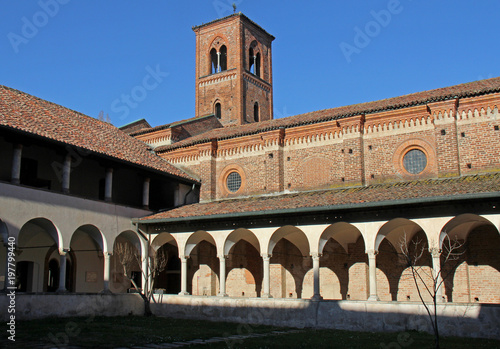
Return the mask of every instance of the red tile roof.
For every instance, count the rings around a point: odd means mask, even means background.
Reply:
[[[0,127],[13,129],[36,135],[73,146],[83,148],[87,150],[146,168],[155,170],[191,181],[196,181],[195,179],[166,161],[150,152],[144,143],[133,138],[112,125],[61,106],[8,87],[0,85]]]
[[[150,223],[173,220],[189,220],[205,218],[207,219],[230,215],[247,215],[281,213],[285,211],[304,210],[330,210],[374,204],[378,206],[382,206],[387,204],[416,203],[424,201],[451,200],[490,194],[500,198],[500,172],[491,174],[475,175],[456,178],[420,180],[387,184],[381,184],[339,189],[303,192],[273,196],[265,196],[200,203],[185,206],[162,212],[139,219],[139,222]]]
[[[172,144],[159,147],[154,150],[157,152],[163,152],[178,148],[184,147],[216,139],[218,140],[232,138],[277,129],[282,127],[287,128],[307,124],[318,123],[323,121],[339,119],[357,115],[366,114],[424,104],[456,98],[470,97],[489,93],[500,92],[500,77],[499,77],[421,92],[376,101],[328,109],[272,120],[221,129],[214,129],[193,137]]]

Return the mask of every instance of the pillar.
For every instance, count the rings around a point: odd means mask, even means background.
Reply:
[[[62,192],[68,194],[70,190],[70,182],[71,162],[71,155],[67,154],[65,158],[62,173]]]
[[[146,178],[144,179],[143,188],[143,195],[142,204],[145,209],[148,209],[149,207],[149,203],[150,185],[150,178]]]
[[[112,201],[112,188],[113,174],[113,170],[112,168],[108,168],[106,169],[105,184],[105,201]]]
[[[261,296],[261,298],[272,298],[270,291],[270,261],[271,255],[269,254],[262,254],[263,262],[263,292]]]
[[[221,53],[219,52],[217,52],[217,64],[216,73],[220,72],[221,71],[220,62],[220,57]]]
[[[107,252],[103,252],[104,260],[104,272],[103,289],[103,293],[111,293],[109,286],[110,274],[111,265],[110,260],[111,253]]]
[[[149,273],[149,259],[148,248],[150,247],[147,247],[144,256],[141,255],[142,261],[142,277],[141,281],[142,283],[141,287],[145,295],[149,290],[149,285],[151,285],[151,273]]]
[[[223,297],[227,297],[226,290],[226,260],[227,256],[225,255],[220,255],[218,256],[220,263],[219,283],[220,282],[219,292],[218,296]]]
[[[312,253],[313,269],[314,280],[313,285],[314,293],[312,299],[313,300],[321,300],[322,298],[321,294],[320,293],[320,260],[321,254],[317,253]]]
[[[188,291],[187,290],[187,262],[188,256],[180,256],[181,264],[181,290],[178,295],[189,295]]]
[[[379,251],[372,250],[368,250],[367,252],[368,256],[369,268],[369,296],[368,300],[371,301],[378,301],[380,300],[377,294],[377,290],[376,269],[376,255]]]
[[[5,249],[6,249],[5,271],[4,276],[5,274],[4,281],[4,285],[3,289],[5,292],[7,291],[9,286],[8,284],[9,278],[8,279],[9,265],[9,246],[6,240],[3,244]],[[13,284],[12,286],[14,286]]]
[[[66,288],[66,269],[67,253],[70,251],[67,249],[62,249],[64,250],[60,250],[60,267],[59,286],[56,292],[69,292]]]
[[[444,302],[443,293],[442,294],[443,286],[441,272],[441,264],[440,260],[441,252],[442,251],[437,248],[431,248],[430,251],[432,257],[433,269],[433,274],[435,289],[436,301],[439,302]]]
[[[23,148],[22,144],[16,144],[14,145],[13,154],[12,167],[11,178],[11,182],[14,184],[20,184],[21,161],[22,155],[22,148]]]

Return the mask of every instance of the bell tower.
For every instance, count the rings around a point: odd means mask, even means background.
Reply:
[[[273,119],[272,61],[271,46],[274,37],[267,32],[240,12],[193,28],[196,35],[196,109],[195,113],[197,117],[214,114],[224,126],[240,125]]]

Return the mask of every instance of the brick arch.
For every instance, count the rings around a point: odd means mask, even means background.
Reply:
[[[238,228],[229,234],[226,239],[224,243],[224,255],[228,255],[233,246],[241,240],[244,240],[249,243],[260,253],[260,245],[258,239],[255,234],[251,231],[247,229],[243,228]]]
[[[206,231],[202,230],[198,230],[190,235],[186,242],[183,253],[183,254],[180,255],[189,256],[193,250],[200,242],[205,241],[213,245],[216,249],[217,252],[218,250],[217,245],[215,240],[213,236]]]
[[[323,253],[324,247],[330,238],[331,238],[338,242],[343,248],[345,252],[348,252],[348,245],[356,242],[359,237],[363,238],[362,234],[357,227],[346,222],[339,222],[331,225],[324,230],[320,237],[319,244],[319,253]]]
[[[445,224],[441,230],[439,245],[439,248],[442,249],[445,238],[455,239],[466,241],[469,234],[472,230],[480,226],[486,225],[491,226],[498,232],[497,227],[489,220],[481,216],[474,214],[462,214],[451,219]]]
[[[396,148],[393,154],[392,162],[395,173],[405,179],[411,179],[436,176],[437,174],[437,158],[435,148],[426,140],[418,138],[413,138],[401,142]],[[403,156],[409,151],[415,149],[421,150],[426,155],[427,161],[426,167],[420,174],[412,174],[406,171],[403,165]]]
[[[247,188],[247,178],[245,169],[241,166],[235,163],[226,166],[221,172],[218,179],[218,187],[222,196],[225,197],[234,196],[238,196],[244,194]],[[235,192],[231,192],[227,187],[226,182],[228,175],[233,172],[238,172],[241,178],[241,187]]]
[[[334,171],[335,165],[334,161],[329,158],[321,156],[316,156],[305,159],[298,167],[299,179],[298,188],[308,188],[312,187],[317,188],[327,187],[333,183],[335,179],[334,176]]]
[[[260,297],[262,288],[263,272],[263,262],[259,252],[258,240],[252,243],[248,241],[254,239],[241,238],[225,253],[228,257],[226,268],[227,275],[226,282],[226,291],[229,296],[234,297]]]
[[[208,47],[208,51],[209,51],[213,48],[214,48],[218,51],[219,51],[221,46],[224,45],[228,48],[228,44],[227,43],[229,42],[227,38],[224,34],[220,33],[216,33],[214,38],[210,41],[210,45]]]

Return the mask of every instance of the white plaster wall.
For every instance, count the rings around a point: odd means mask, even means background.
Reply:
[[[140,217],[150,214],[151,211],[113,204],[101,201],[90,200],[72,196],[3,183],[0,183],[0,207],[2,207],[0,218],[6,225],[10,236],[18,237],[19,231],[24,224],[34,218],[42,217],[51,221],[59,231],[62,241],[59,248],[69,248],[72,235],[82,225],[91,224],[97,227],[104,236],[105,240],[104,252],[112,252],[114,240],[124,230],[135,230],[131,222],[131,218]]]
[[[415,330],[429,332],[433,331],[423,304],[417,303],[395,302],[341,301],[317,301],[289,299],[274,299],[242,298],[235,299],[219,297],[165,296],[156,304],[152,304],[152,310],[155,315],[177,318],[210,320],[211,321],[228,321],[247,324],[249,329],[253,325],[261,324],[302,328],[306,327],[340,329],[347,330],[385,332]],[[440,334],[444,336],[478,337],[500,339],[500,328],[497,323],[500,318],[500,305],[464,304],[453,304],[449,303],[438,305]]]

